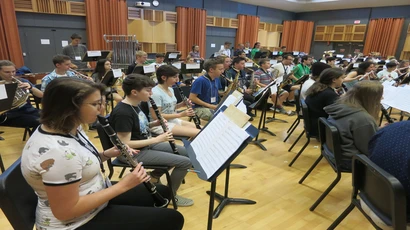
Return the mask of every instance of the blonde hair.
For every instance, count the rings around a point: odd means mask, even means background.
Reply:
[[[361,108],[371,115],[377,122],[381,108],[381,100],[383,93],[383,87],[380,82],[376,81],[366,81],[362,81],[355,84],[352,89],[351,89],[343,96],[339,98],[338,103],[345,104],[357,108]]]
[[[147,53],[143,51],[137,51],[136,53],[136,57],[142,57],[147,55]]]

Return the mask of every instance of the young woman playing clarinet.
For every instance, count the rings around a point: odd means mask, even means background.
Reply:
[[[102,81],[107,74],[108,72],[112,71],[111,68],[111,63],[109,60],[105,59],[101,59],[97,61],[96,67],[91,77],[94,81],[94,82],[98,83],[102,82]],[[111,93],[111,88],[109,87],[107,87],[105,91],[105,93],[109,98],[109,96],[113,96],[113,98],[117,103],[121,101],[122,99],[122,97],[118,94],[117,90],[113,88],[112,91],[112,95],[110,95]],[[126,76],[124,75],[124,73],[122,77]]]
[[[138,161],[143,162],[148,165],[156,165],[167,166],[171,169],[174,168],[171,174],[173,192],[176,194],[187,172],[191,167],[191,161],[187,156],[187,152],[183,146],[176,146],[179,154],[175,154],[169,142],[174,140],[172,132],[168,131],[156,137],[151,137],[150,128],[161,125],[159,120],[149,122],[147,117],[140,107],[141,102],[148,102],[152,94],[152,89],[155,85],[154,81],[147,76],[135,74],[131,74],[124,79],[122,87],[126,97],[115,107],[110,116],[110,123],[116,132],[120,140],[135,149],[139,149],[141,152],[133,157]],[[178,206],[193,206],[194,200],[177,195],[176,196]],[[161,170],[155,170],[150,173],[153,182],[158,182],[160,177],[164,174]],[[126,159],[120,157],[119,160],[126,162]]]
[[[187,108],[186,104],[183,100],[181,103],[177,104],[177,100],[174,94],[174,90],[172,87],[178,82],[179,71],[176,67],[168,65],[164,65],[159,67],[156,72],[158,83],[152,90],[152,98],[155,102],[164,119],[168,120],[168,127],[174,135],[178,136],[182,136],[193,137],[197,135],[200,130],[196,128],[195,124],[181,119],[179,118],[186,118],[194,116],[195,114],[192,108]],[[160,126],[156,126],[151,128],[151,132],[157,134],[161,134],[164,132]],[[156,120],[158,119],[152,107],[150,105],[150,112],[151,120]],[[183,112],[176,112],[176,109],[186,108]]]
[[[100,85],[80,79],[69,77],[62,77],[54,80],[47,86],[42,102],[41,125],[30,138],[24,147],[21,159],[21,170],[28,183],[34,190],[39,198],[36,211],[36,229],[167,229],[171,230],[182,229],[184,220],[182,215],[175,210],[167,209],[153,208],[154,201],[151,195],[141,183],[150,179],[141,163],[136,167],[134,171],[112,185],[103,175],[104,168],[102,162],[119,155],[120,151],[115,148],[108,149],[102,152],[98,151],[81,128],[81,124],[94,122],[102,105],[102,94],[104,90]],[[171,194],[165,186],[157,185],[158,192],[167,197]],[[139,151],[130,150],[134,155]]]

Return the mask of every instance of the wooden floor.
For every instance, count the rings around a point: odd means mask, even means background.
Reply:
[[[326,161],[322,161],[301,186],[298,181],[319,155],[318,141],[313,140],[292,168],[287,165],[304,143],[306,139],[303,137],[291,153],[287,150],[302,130],[302,123],[298,128],[287,143],[283,143],[287,129],[295,118],[284,115],[278,115],[277,117],[289,121],[289,123],[282,123],[276,122],[270,123],[266,126],[278,136],[274,137],[262,132],[260,137],[268,140],[263,143],[268,150],[264,151],[251,143],[239,156],[233,163],[246,165],[247,169],[232,169],[230,179],[230,197],[251,199],[257,201],[256,205],[229,205],[224,209],[219,218],[214,220],[213,229],[245,230],[290,229],[326,229],[340,214],[348,206],[351,193],[351,174],[345,174],[340,182],[313,212],[308,209],[334,179],[336,175]],[[191,230],[199,230],[206,229],[209,198],[205,192],[210,188],[210,183],[199,179],[195,173],[189,173],[186,179],[187,183],[181,186],[179,194],[194,199],[195,203],[193,207],[182,207],[178,209],[185,217],[184,229]],[[16,129],[0,127],[5,133],[1,135],[7,140],[0,142],[0,151],[6,167],[12,164],[20,155],[25,142],[22,141],[23,129]],[[338,229],[373,229],[359,211],[355,210],[340,224]],[[12,229],[4,215],[0,211],[0,230]],[[89,131],[88,135],[96,146],[101,147],[99,139],[93,138],[97,135],[95,131]],[[217,186],[217,190],[222,193],[225,174],[222,174]],[[258,124],[259,118],[252,122],[255,126]],[[115,172],[114,179],[118,176],[119,172]]]

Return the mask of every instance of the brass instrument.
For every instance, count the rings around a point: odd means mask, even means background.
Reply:
[[[227,90],[225,92],[223,96],[224,97],[226,97],[231,91],[235,89],[242,93],[243,93],[238,86],[239,79],[240,73],[240,72],[239,70],[234,79],[235,80],[231,80],[226,77],[227,76],[222,75],[229,83],[230,81],[230,83]]]
[[[71,68],[69,70],[75,73],[77,77],[83,79],[90,80],[90,77],[75,70]]]
[[[258,84],[256,84],[254,76],[254,72],[255,71],[251,70],[251,76],[249,88],[250,89],[252,90],[252,94],[258,91],[259,91],[260,87]]]
[[[27,88],[23,88],[17,87],[14,97],[11,110],[22,106],[27,103],[27,100],[29,96],[30,92]],[[23,82],[14,77],[12,77],[12,81],[10,82],[15,83],[22,84]]]
[[[286,71],[283,76],[283,80],[280,85],[280,89],[281,88],[292,83],[292,79],[290,79],[290,75],[291,77],[294,73],[294,72],[300,67],[296,66],[297,67],[292,70],[291,71],[289,74],[286,74]]]

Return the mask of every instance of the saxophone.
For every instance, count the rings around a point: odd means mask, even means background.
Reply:
[[[28,89],[22,88],[17,87],[14,97],[11,110],[12,109],[18,108],[20,107],[27,103],[27,100],[30,94],[30,92]],[[12,77],[12,83],[22,84],[22,82],[16,78],[14,77]]]
[[[261,87],[257,84],[256,84],[254,76],[254,72],[251,68],[250,70],[251,72],[251,76],[249,88],[252,90],[252,94],[260,90]]]
[[[232,91],[236,89],[240,92],[242,93],[239,87],[238,86],[239,79],[240,73],[240,71],[238,71],[238,72],[233,80],[230,80],[224,76],[227,81],[231,83],[230,84],[228,88],[225,92],[223,96],[224,99],[231,91]]]

